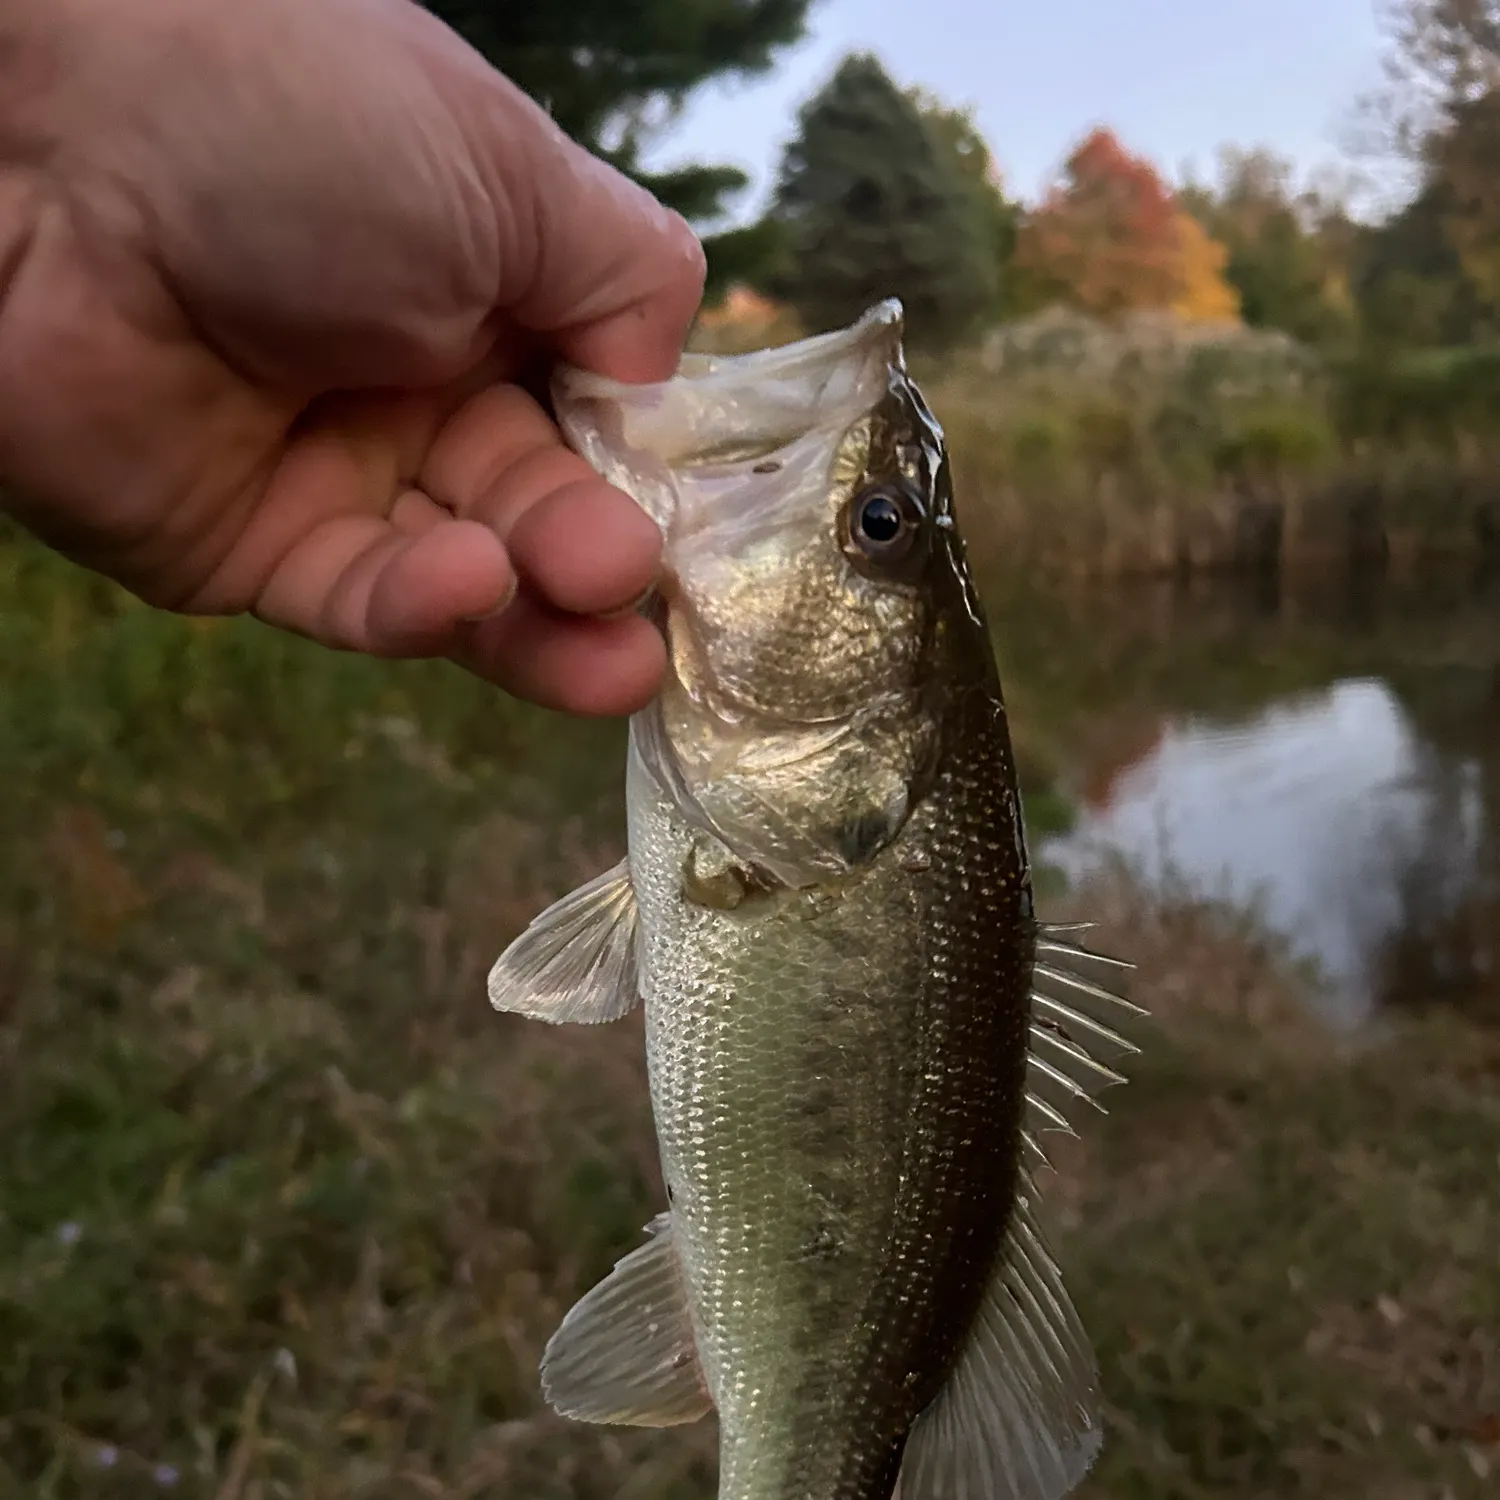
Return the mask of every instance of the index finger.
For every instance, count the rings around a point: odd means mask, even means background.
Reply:
[[[443,427],[430,448],[418,477],[424,492],[456,516],[484,524],[504,543],[519,579],[535,596],[557,609],[576,614],[608,614],[628,607],[654,584],[663,543],[659,528],[633,500],[603,480],[585,460],[567,447],[558,429],[534,399],[512,384],[493,386],[470,399]]]

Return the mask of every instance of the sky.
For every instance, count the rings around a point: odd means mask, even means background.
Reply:
[[[1070,149],[1094,124],[1110,124],[1129,149],[1149,156],[1170,178],[1179,179],[1186,164],[1211,177],[1220,144],[1267,145],[1305,171],[1350,165],[1346,152],[1354,102],[1381,80],[1376,0],[814,0],[808,39],[785,54],[767,78],[707,86],[647,158],[653,167],[691,160],[733,163],[750,173],[754,186],[733,208],[736,220],[753,216],[768,193],[798,106],[828,78],[842,56],[852,50],[873,50],[900,86],[922,85],[951,104],[971,107],[1013,193],[1033,200],[1057,171]]]

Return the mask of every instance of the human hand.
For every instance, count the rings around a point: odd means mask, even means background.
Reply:
[[[577,713],[627,713],[654,694],[664,663],[658,634],[628,608],[654,579],[661,539],[649,519],[566,448],[544,411],[517,382],[540,361],[562,358],[627,381],[671,374],[702,290],[702,252],[685,224],[636,186],[568,141],[532,103],[435,18],[404,0],[12,0],[0,22],[0,467],[14,512],[44,540],[160,607],[201,614],[249,613],[332,646],[386,656],[446,656],[516,694]]]

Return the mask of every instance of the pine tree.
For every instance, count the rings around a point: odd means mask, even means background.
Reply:
[[[689,219],[709,220],[721,212],[724,196],[746,185],[746,175],[733,166],[691,166],[665,174],[646,173],[639,165],[640,149],[652,132],[673,119],[694,89],[713,77],[760,74],[770,67],[778,50],[802,38],[809,0],[574,0],[420,0],[544,107],[570,136],[636,178]]]
[[[828,84],[799,111],[799,133],[785,152],[770,217],[783,228],[783,262],[773,290],[792,305],[809,332],[845,325],[884,297],[899,296],[906,307],[909,341],[915,346],[944,347],[981,333],[996,304],[1000,254],[996,218],[985,181],[966,171],[952,147],[914,99],[900,91],[873,56],[847,57]]]

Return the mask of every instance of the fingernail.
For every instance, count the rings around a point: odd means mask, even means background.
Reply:
[[[481,612],[463,617],[467,622],[478,623],[495,618],[506,612],[515,599],[517,591],[517,579],[511,578],[502,594],[495,604]]]
[[[614,610],[603,613],[597,617],[606,621],[626,618],[632,615],[646,612],[654,602],[657,596],[657,587],[653,584],[630,603]]]

